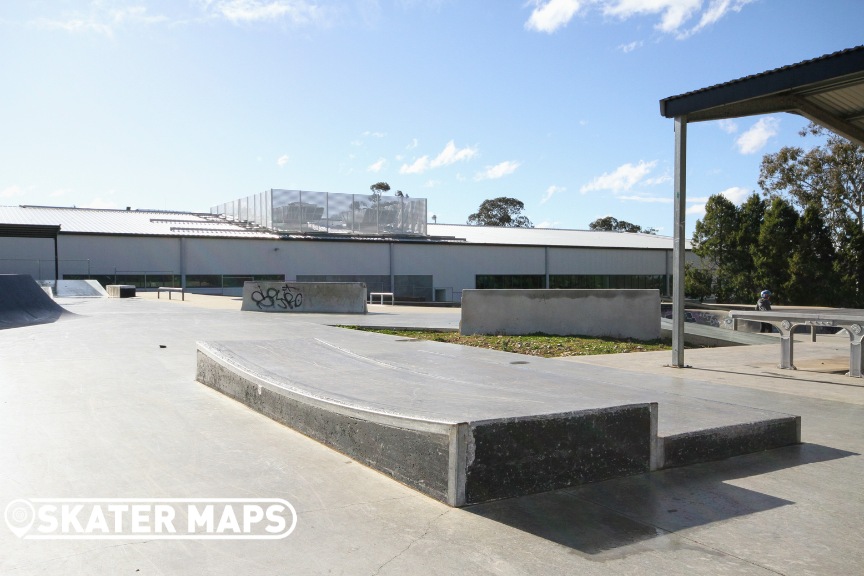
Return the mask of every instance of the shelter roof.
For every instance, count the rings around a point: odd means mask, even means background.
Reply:
[[[781,112],[788,112],[801,115],[859,144],[864,145],[864,46],[859,46],[798,63],[660,100],[661,115],[668,118],[683,117],[688,122],[693,122]]]

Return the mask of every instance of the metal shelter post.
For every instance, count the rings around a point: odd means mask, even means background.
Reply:
[[[680,116],[674,118],[675,140],[674,190],[674,221],[673,256],[673,287],[672,294],[673,304],[672,331],[673,367],[684,367],[684,326],[685,246],[686,196],[686,140],[687,122],[686,117]]]

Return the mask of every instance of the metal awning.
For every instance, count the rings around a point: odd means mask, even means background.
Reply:
[[[686,189],[686,127],[689,122],[695,122],[783,112],[798,114],[864,147],[864,45],[676,96],[660,99],[660,111],[662,116],[675,119],[675,174],[674,179],[675,211],[673,266],[673,366],[684,367],[684,260]]]

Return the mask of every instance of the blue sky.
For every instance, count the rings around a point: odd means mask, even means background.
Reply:
[[[659,115],[660,99],[863,44],[864,1],[858,0],[147,0],[55,1],[3,2],[0,14],[0,204],[206,211],[216,204],[272,188],[368,194],[370,185],[381,180],[413,197],[426,198],[439,223],[463,223],[485,198],[518,197],[535,226],[585,229],[592,220],[609,215],[672,235],[673,123]],[[786,145],[811,145],[797,134],[806,121],[793,115],[781,114],[689,125],[688,237],[709,194],[723,193],[738,203],[756,188],[761,157]]]

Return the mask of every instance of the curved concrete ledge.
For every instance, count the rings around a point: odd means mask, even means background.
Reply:
[[[558,413],[459,421],[405,415],[370,402],[350,403],[264,369],[232,351],[229,343],[198,342],[197,380],[239,401],[257,411],[451,506],[460,506],[650,471],[656,431],[657,405],[651,403],[623,405]]]
[[[430,496],[455,507],[734,456],[800,442],[800,417],[655,390],[652,381],[634,383],[631,373],[597,367],[572,365],[564,362],[497,352],[312,325],[299,325],[289,339],[198,343],[197,380],[280,422]]]

